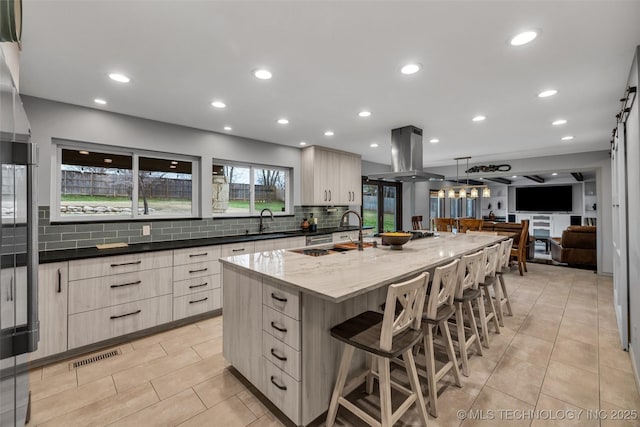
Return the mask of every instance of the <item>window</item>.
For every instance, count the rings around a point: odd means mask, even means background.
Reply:
[[[438,190],[430,190],[429,195],[430,219],[437,218],[441,218],[445,217],[445,206],[444,199],[438,198]]]
[[[61,143],[57,147],[54,159],[58,176],[52,196],[56,209],[52,209],[52,219],[65,221],[72,220],[136,219],[149,217],[158,218],[185,218],[198,216],[197,188],[194,188],[193,175],[199,164],[195,159],[178,155],[143,152],[135,152],[117,147],[107,147],[88,144],[77,145]]]
[[[264,209],[270,209],[274,215],[290,213],[290,183],[290,169],[269,166],[240,164],[221,162],[214,162],[212,172],[212,211],[214,216],[252,216],[257,215]]]
[[[477,198],[468,198],[454,198],[450,199],[450,216],[453,218],[458,218],[467,217],[476,218],[476,206]]]
[[[362,210],[363,226],[372,228],[375,233],[387,231],[394,231],[402,229],[402,187],[400,183],[393,183],[363,179],[363,197]]]

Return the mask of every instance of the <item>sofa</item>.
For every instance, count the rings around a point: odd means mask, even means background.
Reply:
[[[595,268],[597,264],[596,235],[596,226],[570,226],[564,230],[560,239],[556,238],[551,240],[551,254],[554,261],[580,267]]]

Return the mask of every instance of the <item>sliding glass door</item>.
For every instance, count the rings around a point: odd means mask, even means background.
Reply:
[[[362,205],[363,225],[366,227],[372,227],[375,233],[387,231],[402,230],[402,184],[363,179],[363,201]]]

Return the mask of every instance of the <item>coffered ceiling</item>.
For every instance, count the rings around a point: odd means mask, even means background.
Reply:
[[[156,120],[298,147],[301,141],[361,153],[366,160],[390,164],[390,129],[410,124],[424,128],[424,167],[451,164],[454,157],[471,155],[477,162],[606,149],[636,45],[640,44],[640,1],[424,1],[339,1],[49,1],[25,0],[20,91],[29,95]],[[529,28],[539,32],[538,38],[526,45],[514,47],[507,41],[516,34]],[[399,69],[409,62],[423,65],[417,74],[403,75]],[[264,66],[274,75],[269,81],[255,78],[251,72]],[[108,73],[123,73],[132,79],[125,84],[109,80]],[[536,96],[548,88],[559,92],[547,99]],[[224,101],[226,108],[212,108],[211,101]],[[475,115],[487,116],[483,122],[472,122]],[[107,105],[94,104],[94,97],[106,100]],[[568,120],[564,125],[552,126],[556,119]],[[372,113],[369,117],[358,117],[363,109]],[[288,125],[276,123],[281,117],[289,120]]]

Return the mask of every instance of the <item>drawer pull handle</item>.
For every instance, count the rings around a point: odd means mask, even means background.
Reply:
[[[271,376],[270,380],[272,384],[276,386],[279,389],[285,391],[287,390],[287,387],[285,386],[280,385],[273,379],[276,377],[272,376]]]
[[[189,288],[190,289],[196,288],[203,287],[208,285],[208,282],[205,282],[205,283],[197,285],[190,285]]]
[[[239,248],[235,249],[232,249],[232,252],[240,252],[245,250],[245,248]]]
[[[272,320],[271,325],[271,327],[281,332],[286,333],[287,331],[287,329],[286,328],[282,328],[278,327]]]
[[[120,315],[115,316],[111,316],[110,319],[116,319],[128,316],[135,315],[141,313],[141,310],[139,309],[133,312]]]
[[[279,360],[282,361],[287,361],[287,357],[278,355],[273,348],[270,351],[272,355],[273,356]]]
[[[62,274],[60,269],[58,269],[57,272],[58,281],[58,285],[57,292],[60,293],[62,292]]]
[[[200,272],[204,272],[208,270],[208,268],[201,268],[203,269],[189,270],[190,275],[191,274]]]
[[[111,267],[115,267],[131,265],[136,265],[141,264],[142,260],[138,260],[138,261],[131,262],[121,263],[110,264]]]
[[[206,256],[209,254],[206,252],[204,253],[194,254],[190,254],[189,256],[190,258],[195,257]]]
[[[189,304],[197,303],[207,301],[208,299],[208,297],[204,297],[204,298],[198,300],[190,301],[189,300]]]
[[[141,283],[141,280],[138,280],[138,281],[121,284],[115,285],[111,285],[110,288],[115,288],[124,287],[128,286],[137,285]]]
[[[284,303],[287,302],[287,298],[284,298],[276,296],[274,293],[271,293],[271,298]]]

